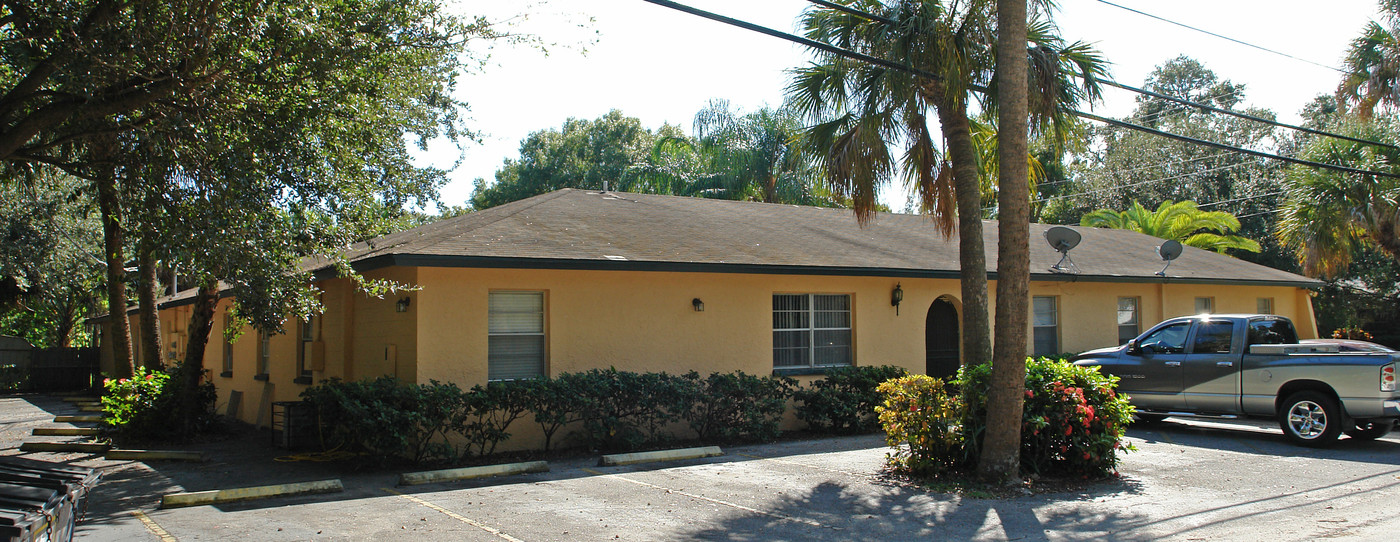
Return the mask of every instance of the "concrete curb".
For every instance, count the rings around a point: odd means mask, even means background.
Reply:
[[[720,456],[724,453],[716,446],[704,447],[619,454],[605,455],[600,458],[599,466],[621,466],[648,462],[681,460]]]
[[[23,452],[78,452],[98,454],[104,453],[110,449],[110,445],[98,443],[70,442],[23,442],[19,449]]]
[[[59,423],[74,423],[97,422],[102,422],[102,416],[92,415],[76,415],[70,416],[66,415],[54,416],[54,422]]]
[[[499,476],[530,473],[549,472],[548,462],[542,461],[527,462],[443,470],[406,473],[401,474],[398,485],[403,486],[445,482]]]
[[[44,428],[34,428],[32,432],[32,436],[99,436],[100,430],[96,428],[53,427],[46,427]]]
[[[204,452],[192,451],[148,450],[127,450],[111,449],[106,452],[105,457],[111,460],[134,460],[139,461],[162,460],[201,462],[206,460]]]
[[[341,492],[345,489],[339,479],[319,481],[207,491],[163,495],[161,501],[161,509],[168,509],[262,499],[283,496],[331,493]]]
[[[79,406],[78,411],[81,412],[85,412],[89,413],[94,412],[103,412],[103,407],[99,405],[95,405],[89,406],[85,405],[83,406]]]

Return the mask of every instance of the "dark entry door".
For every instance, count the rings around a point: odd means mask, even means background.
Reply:
[[[933,303],[928,312],[926,322],[926,375],[947,380],[955,375],[960,365],[960,344],[959,321],[956,309],[951,302],[941,298]]]

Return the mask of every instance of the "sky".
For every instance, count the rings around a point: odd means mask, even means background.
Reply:
[[[488,65],[459,79],[457,97],[468,104],[469,127],[483,134],[480,142],[466,142],[460,147],[438,142],[418,156],[423,164],[452,169],[441,195],[442,204],[462,206],[471,196],[474,178],[490,180],[505,159],[518,157],[519,143],[531,132],[560,127],[567,118],[594,119],[615,108],[654,129],[668,122],[690,132],[693,116],[712,99],[725,99],[744,112],[781,104],[788,70],[811,60],[801,46],[637,0],[554,0],[545,2],[461,0],[457,9],[466,14],[511,21],[513,31],[534,34],[551,43],[547,55],[531,47],[491,47]],[[1324,66],[1339,66],[1347,45],[1377,13],[1375,0],[1334,0],[1324,5],[1316,0],[1110,0],[1116,4],[1297,58],[1291,58],[1177,26],[1097,0],[1062,0],[1054,18],[1066,40],[1091,42],[1110,61],[1112,79],[1139,87],[1155,66],[1182,54],[1198,60],[1222,78],[1247,85],[1244,105],[1272,109],[1282,122],[1296,122],[1301,108],[1317,95],[1333,92],[1341,74]],[[679,0],[684,4],[796,34],[796,20],[811,3],[804,0]],[[1096,114],[1120,117],[1132,112],[1134,94],[1109,88],[1103,102],[1090,108]],[[892,187],[881,198],[894,209],[903,208],[903,187]]]

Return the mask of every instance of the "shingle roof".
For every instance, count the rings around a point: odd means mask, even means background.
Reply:
[[[866,227],[860,227],[849,210],[670,196],[565,189],[387,235],[354,246],[343,255],[362,270],[391,265],[660,270],[765,273],[956,277],[958,270],[958,240],[942,238],[926,216],[880,213]],[[1057,273],[1050,269],[1061,257],[1042,238],[1049,225],[1031,224],[1031,271],[1033,280],[1079,280],[1277,284],[1309,287],[1320,285],[1320,281],[1188,246],[1169,268],[1165,279],[1154,274],[1164,266],[1153,250],[1163,240],[1134,232],[1073,226],[1084,238],[1070,253],[1078,274]],[[983,221],[989,273],[995,272],[997,222]],[[308,262],[310,268],[324,267],[324,261]]]

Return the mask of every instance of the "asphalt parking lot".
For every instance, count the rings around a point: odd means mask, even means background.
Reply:
[[[396,488],[394,473],[346,474],[324,464],[272,462],[256,446],[208,444],[212,460],[199,464],[122,462],[55,454],[29,454],[33,457],[104,468],[107,478],[94,492],[78,540],[371,540],[436,539],[493,541],[614,540],[1244,540],[1393,539],[1400,522],[1392,508],[1400,495],[1400,432],[1371,443],[1342,440],[1333,450],[1293,448],[1272,423],[1171,420],[1160,425],[1132,428],[1129,440],[1140,449],[1124,458],[1120,480],[1093,484],[1080,490],[1003,499],[967,498],[906,487],[879,475],[886,449],[877,435],[726,448],[724,457],[620,467],[596,467],[596,457],[551,462],[550,473]],[[345,492],[169,510],[158,510],[159,494],[337,477],[344,481]],[[0,402],[5,454],[15,454],[16,437],[58,407],[32,397],[3,397]]]

